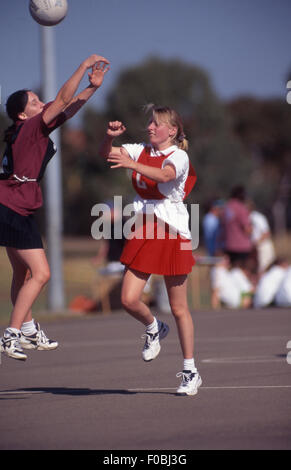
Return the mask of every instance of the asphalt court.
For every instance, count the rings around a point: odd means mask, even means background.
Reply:
[[[171,315],[159,315],[170,327],[170,333],[162,343],[160,356],[150,363],[144,363],[141,358],[143,327],[124,312],[110,314],[62,319],[41,324],[50,337],[59,341],[59,349],[50,352],[28,351],[28,360],[23,363],[2,356],[0,371],[0,448],[10,450],[18,449],[117,450],[202,450],[291,449],[291,365],[287,359],[291,337],[291,311],[287,309],[264,309],[266,310],[208,311],[193,312],[195,328],[195,358],[203,383],[195,397],[180,397],[175,394],[180,379],[175,376],[182,368],[181,356],[175,324]]]

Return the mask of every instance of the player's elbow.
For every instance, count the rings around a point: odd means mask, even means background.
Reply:
[[[165,183],[169,182],[175,179],[175,174],[173,174],[173,172],[165,170],[162,170],[161,177],[161,181],[159,182]]]

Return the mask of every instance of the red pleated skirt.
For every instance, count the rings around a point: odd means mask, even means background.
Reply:
[[[161,275],[181,275],[190,273],[195,263],[192,251],[191,241],[182,237],[177,233],[173,235],[168,224],[161,223],[155,216],[153,222],[149,222],[144,215],[142,225],[138,228],[136,224],[132,230],[131,238],[126,240],[124,248],[120,259],[121,263],[132,269],[145,273]]]

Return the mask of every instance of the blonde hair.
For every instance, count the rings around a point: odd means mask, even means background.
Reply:
[[[165,106],[157,106],[150,104],[145,106],[145,111],[151,113],[151,119],[156,121],[158,123],[162,122],[167,124],[172,127],[177,127],[177,132],[173,139],[173,143],[177,145],[181,149],[187,151],[188,149],[188,141],[184,133],[183,126],[181,118],[177,112],[173,109],[169,107]]]

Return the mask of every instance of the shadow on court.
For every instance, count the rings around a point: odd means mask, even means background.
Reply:
[[[230,311],[226,310],[193,312],[195,328],[195,361],[204,383],[195,397],[176,397],[176,389],[181,381],[175,376],[183,367],[174,319],[169,314],[159,316],[170,325],[170,334],[161,344],[162,348],[159,358],[146,364],[141,357],[143,327],[124,313],[64,319],[41,324],[49,336],[59,341],[59,349],[50,352],[30,351],[25,363],[2,357],[0,368],[0,449],[85,450],[202,450],[291,449],[290,395],[291,389],[291,365],[287,361],[287,345],[291,337],[291,312],[287,309]]]
[[[83,396],[96,395],[127,395],[146,394],[175,395],[176,397],[176,393],[172,392],[160,391],[142,391],[110,389],[99,389],[91,390],[93,389],[84,388],[78,389],[66,387],[43,387],[41,388],[28,388],[13,390],[5,390],[5,392],[2,392],[4,396],[0,396],[0,400],[5,398],[5,393],[8,395],[19,394],[23,393],[29,395],[31,391],[31,393],[35,394],[39,393],[43,393],[55,395]]]

